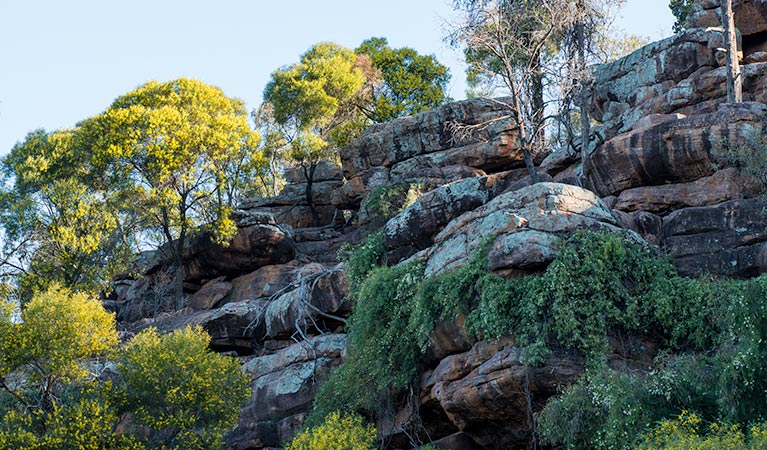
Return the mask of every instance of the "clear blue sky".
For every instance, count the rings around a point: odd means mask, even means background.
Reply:
[[[111,1],[107,0],[0,0],[0,155],[8,151],[30,131],[39,128],[50,130],[74,126],[76,122],[101,112],[118,96],[149,80],[165,81],[180,77],[196,78],[222,88],[227,95],[243,99],[251,110],[258,105],[270,74],[278,67],[296,62],[300,54],[319,41],[333,41],[353,49],[364,39],[374,36],[385,36],[393,47],[409,46],[424,54],[433,54],[452,69],[451,97],[464,99],[465,79],[459,53],[443,43],[445,21],[453,17],[450,0],[388,0],[384,1],[318,0],[150,0]],[[664,0],[628,0],[628,4],[619,14],[617,25],[633,33],[658,39],[669,34],[673,19]]]

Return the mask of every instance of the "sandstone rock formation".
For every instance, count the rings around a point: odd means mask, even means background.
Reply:
[[[383,226],[384,262],[391,265],[417,259],[425,262],[426,276],[436,276],[464,265],[482,245],[488,245],[488,270],[504,276],[522,276],[543,270],[556,255],[561,238],[578,229],[598,229],[628,235],[668,256],[681,274],[750,277],[767,271],[767,201],[760,197],[759,184],[743,170],[720,158],[723,147],[750,146],[767,125],[767,17],[764,1],[736,0],[736,22],[742,36],[745,105],[726,105],[721,31],[714,15],[718,0],[697,1],[685,32],[647,46],[619,60],[595,68],[591,115],[597,122],[584,168],[577,150],[538,155],[542,182],[531,185],[503,101],[470,99],[373,127],[341,151],[342,169],[326,162],[317,167],[312,182],[314,215],[306,202],[307,179],[300,168],[285,171],[286,185],[278,196],[246,202],[237,210],[238,234],[230,246],[219,246],[202,235],[189,245],[184,264],[185,299],[175,299],[169,288],[176,269],[160,251],[144,255],[115,284],[115,298],[108,303],[117,312],[121,328],[133,332],[152,325],[165,332],[188,325],[201,325],[212,335],[212,349],[237,355],[252,378],[252,398],[243,410],[238,427],[227,436],[228,449],[255,450],[280,447],[302,427],[319,385],[344,358],[346,344],[345,325],[351,310],[343,264],[339,265],[338,252],[344,245],[362,242],[373,227],[356,220],[361,203],[374,188],[400,182],[420,183],[426,193]],[[444,449],[523,448],[529,441],[531,415],[584,371],[583,361],[575,355],[553,352],[540,367],[528,367],[512,336],[492,342],[468,334],[461,317],[456,323],[438,323],[424,359],[417,405],[400,403],[396,416],[378,424],[391,448],[411,446],[402,425],[417,412],[427,439]],[[652,343],[641,343],[639,355],[621,349],[621,340],[612,339],[610,365],[648,366],[655,352]]]
[[[366,194],[375,187],[400,181],[447,182],[476,175],[476,170],[489,171],[506,170],[523,166],[522,153],[516,144],[515,132],[508,117],[507,109],[501,101],[487,100],[473,100],[451,103],[435,110],[400,119],[368,128],[361,137],[340,151],[346,182],[333,203],[341,207],[356,208]]]
[[[343,174],[340,167],[326,161],[321,161],[316,167],[311,175],[312,182],[310,188],[307,183],[308,167],[306,173],[302,167],[289,167],[285,172],[286,185],[276,197],[258,198],[241,204],[239,208],[244,214],[267,213],[271,215],[280,223],[295,228],[303,228],[315,226],[323,226],[342,222],[343,218],[332,204],[333,195],[343,186]],[[311,190],[313,209],[309,206],[306,193],[307,189]]]
[[[433,246],[414,257],[427,259],[425,274],[429,276],[447,272],[463,265],[476,253],[487,238],[491,238],[488,254],[489,270],[500,272],[541,270],[555,257],[559,234],[582,229],[606,230],[621,233],[620,226],[602,201],[590,191],[574,186],[555,183],[539,183],[534,185],[500,195],[486,204],[455,218],[435,237]]]

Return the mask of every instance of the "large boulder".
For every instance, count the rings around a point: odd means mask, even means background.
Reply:
[[[527,172],[524,168],[480,177],[468,178],[442,186],[427,193],[387,222],[384,228],[383,243],[391,251],[406,247],[405,253],[425,249],[433,243],[433,237],[453,219],[486,203],[526,176]]]
[[[727,201],[737,199],[754,197],[759,191],[759,187],[749,176],[742,174],[737,168],[728,168],[718,171],[710,176],[686,183],[676,183],[653,186],[645,186],[624,190],[618,196],[613,209],[624,211],[643,211],[658,214],[664,214],[674,210],[688,207],[713,205]]]
[[[262,267],[254,271],[235,278],[231,281],[232,289],[224,300],[224,302],[231,303],[270,297],[296,281],[298,273],[300,269],[300,265],[296,260],[285,264],[271,265]]]
[[[346,334],[326,334],[293,344],[272,354],[246,359],[242,369],[254,379],[251,384],[252,394],[251,399],[241,411],[239,425],[226,436],[228,448],[243,450],[254,448],[277,447],[282,446],[299,431],[316,395],[317,387],[328,375],[332,368],[340,364],[346,345]]]
[[[273,217],[269,215],[261,215],[257,223],[239,227],[233,239],[226,246],[216,242],[205,233],[192,239],[185,254],[183,264],[184,280],[188,282],[206,281],[222,275],[235,276],[252,271],[266,265],[287,263],[293,259],[295,252],[295,245],[292,238],[288,232],[277,224]]]
[[[425,272],[427,276],[437,275],[464,265],[489,239],[489,269],[501,273],[520,270],[524,272],[539,270],[546,267],[556,254],[558,235],[580,229],[598,229],[619,233],[623,231],[604,203],[592,192],[576,186],[545,182],[502,194],[481,207],[463,214],[454,219],[435,237],[433,246],[413,257],[427,260]]]
[[[747,277],[754,276],[767,271],[767,218],[765,214],[766,201],[762,199],[752,199],[728,201],[718,205],[680,209],[663,218],[663,234],[662,245],[681,274],[691,276],[710,274],[724,276]]]
[[[524,362],[524,349],[514,345],[513,340],[507,339],[496,342],[479,341],[469,351],[444,358],[435,369],[424,378],[421,387],[423,404],[437,403],[455,427],[486,448],[523,448],[530,438],[532,417],[541,409],[547,399],[559,393],[561,389],[573,383],[584,371],[583,361],[575,356],[552,354],[547,357],[541,366],[533,367]]]
[[[746,144],[767,122],[767,106],[757,103],[748,103],[735,107],[725,107],[714,113],[703,114],[686,118],[667,120],[648,127],[622,134],[605,143],[590,154],[586,162],[589,183],[595,192],[602,196],[615,195],[624,190],[638,187],[687,182],[712,175],[714,170],[712,153],[715,147],[726,142],[732,147]]]

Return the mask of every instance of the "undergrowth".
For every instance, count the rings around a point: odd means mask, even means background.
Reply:
[[[557,400],[551,401],[539,418],[541,437],[546,443],[572,448],[630,448],[655,421],[674,417],[685,407],[699,412],[704,418],[741,422],[761,417],[767,403],[767,383],[761,375],[767,368],[767,305],[767,276],[748,282],[687,279],[678,275],[668,261],[656,257],[651,250],[623,236],[582,230],[568,237],[545,273],[507,280],[488,272],[485,249],[457,271],[425,279],[421,262],[389,267],[375,267],[383,252],[379,234],[346,256],[351,280],[351,294],[356,302],[348,324],[348,358],[321,387],[309,423],[319,423],[329,412],[353,410],[371,415],[384,413],[387,405],[416,381],[435,325],[465,315],[466,331],[485,340],[512,334],[525,349],[525,362],[531,365],[541,364],[553,349],[582,355],[588,367],[587,374]],[[665,357],[657,362],[657,371],[645,377],[615,372],[607,368],[608,336],[650,337],[662,352],[699,352],[696,357]]]
[[[363,203],[362,209],[367,217],[367,221],[376,225],[381,226],[398,213],[418,200],[425,192],[424,185],[419,183],[403,182],[399,182],[378,187],[374,189],[368,194]]]

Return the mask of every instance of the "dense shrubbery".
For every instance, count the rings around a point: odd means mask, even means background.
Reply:
[[[382,226],[399,212],[412,204],[420,198],[424,193],[424,186],[418,183],[404,182],[400,182],[387,185],[381,186],[374,189],[368,194],[363,203],[362,208],[365,212],[368,218],[368,222],[378,226]]]
[[[286,450],[371,450],[375,448],[376,432],[373,426],[364,424],[362,417],[355,415],[335,412],[327,415],[321,424],[313,428],[304,430],[292,439],[290,443],[286,446]]]
[[[105,356],[113,355],[118,341],[113,315],[106,312],[97,300],[54,286],[45,292],[36,294],[20,313],[20,321],[15,317],[13,304],[0,298],[0,448],[35,450],[81,449],[85,450],[212,449],[220,447],[222,433],[237,422],[239,406],[248,396],[247,381],[236,360],[208,351],[209,336],[199,328],[182,330],[161,337],[152,329],[137,335],[120,354],[115,383],[97,381]],[[128,414],[134,418],[134,425],[126,427],[124,420]]]
[[[767,368],[767,276],[748,281],[695,280],[678,276],[672,266],[643,246],[618,235],[580,231],[568,238],[554,262],[542,274],[507,280],[487,272],[484,251],[459,270],[437,277],[423,279],[422,265],[415,263],[391,267],[375,267],[383,252],[378,235],[372,238],[347,258],[356,305],[349,321],[349,357],[322,387],[311,418],[314,424],[331,411],[351,409],[373,413],[417,379],[430,336],[438,322],[454,320],[465,313],[467,331],[486,339],[513,334],[526,349],[528,364],[540,364],[552,348],[580,353],[589,364],[587,374],[559,398],[552,401],[539,417],[539,435],[546,443],[573,448],[629,448],[639,444],[639,437],[653,423],[677,416],[682,409],[694,410],[706,420],[740,424],[743,430],[750,421],[766,419],[767,381],[761,376]],[[651,338],[662,352],[652,373],[644,375],[617,373],[606,366],[607,336]]]
[[[652,372],[648,374],[622,374],[602,366],[591,371],[575,385],[566,390],[562,396],[549,402],[540,419],[543,437],[546,442],[564,444],[569,448],[629,448],[638,444],[637,438],[653,423],[676,416],[682,410],[694,411],[702,421],[713,423],[718,422],[739,426],[742,431],[753,423],[767,420],[767,384],[763,375],[767,370],[767,349],[764,342],[767,337],[767,275],[748,281],[701,281],[716,302],[700,312],[708,322],[717,324],[709,329],[712,345],[704,347],[700,351],[659,357]],[[689,448],[676,446],[670,444],[668,448]]]

